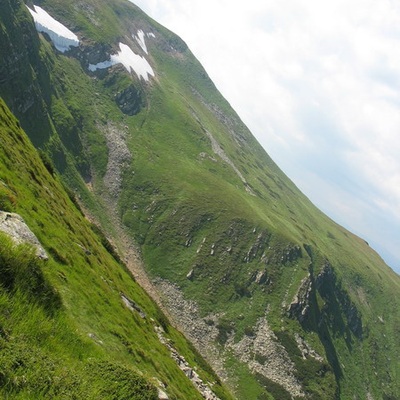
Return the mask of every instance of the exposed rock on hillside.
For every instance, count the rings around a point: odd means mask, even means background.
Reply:
[[[317,276],[313,276],[313,264],[310,265],[310,272],[308,276],[301,281],[299,288],[287,310],[290,316],[297,319],[300,323],[304,324],[311,323],[309,319],[313,313],[319,316],[318,327],[314,325],[314,329],[320,329],[321,324],[325,321],[332,325],[332,321],[336,319],[337,326],[332,327],[345,336],[349,340],[351,334],[361,340],[363,337],[363,325],[360,312],[349,296],[343,289],[338,281],[334,271],[330,263],[326,261],[321,270]],[[316,303],[315,298],[316,292],[325,303],[322,307]],[[344,316],[345,320],[341,319],[340,315]]]
[[[227,349],[232,349],[239,359],[248,365],[251,371],[262,375],[285,388],[293,396],[303,397],[304,393],[301,386],[294,375],[295,367],[284,347],[280,345],[277,338],[270,328],[266,317],[262,317],[258,321],[254,329],[254,336],[245,335],[239,342],[235,343],[232,336],[226,344]]]
[[[315,285],[322,298],[323,298],[328,306],[333,300],[337,302],[346,320],[346,328],[342,327],[342,330],[348,330],[359,339],[363,339],[363,326],[360,312],[347,293],[343,289],[341,285],[338,281],[335,273],[329,262],[326,262],[321,271],[317,276],[315,280]]]
[[[163,297],[162,299],[172,316],[178,323],[180,328],[196,347],[208,360],[221,378],[227,379],[227,375],[223,365],[223,358],[215,345],[215,341],[218,335],[218,330],[216,326],[217,318],[216,314],[202,318],[199,314],[198,308],[195,302],[189,301],[184,298],[182,293],[177,286],[172,284],[165,280],[158,279],[154,283]]]
[[[8,235],[13,239],[16,244],[21,244],[26,243],[32,245],[36,250],[36,255],[40,258],[46,260],[48,259],[47,253],[45,251],[37,238],[24,221],[22,217],[17,214],[0,211],[0,230]]]
[[[122,176],[123,168],[131,161],[131,154],[126,144],[127,136],[127,132],[120,128],[110,123],[103,129],[106,137],[108,149],[109,150],[108,157],[107,171],[104,177],[104,183],[109,192],[112,197],[118,197],[121,189]]]
[[[311,348],[311,347],[300,335],[296,333],[295,335],[295,339],[298,347],[302,355],[303,359],[307,359],[308,355],[312,357],[316,360],[322,363],[324,360],[315,350]]]
[[[312,290],[312,283],[309,275],[302,280],[297,292],[288,308],[289,314],[293,317],[297,317],[301,323],[305,319],[308,314],[310,307],[310,297]]]
[[[122,293],[121,294],[121,298],[123,302],[131,311],[138,312],[141,318],[145,319],[146,317],[146,315],[140,307],[132,300]]]
[[[117,94],[115,99],[117,104],[122,112],[130,116],[136,115],[141,109],[143,104],[143,99],[140,91],[134,85],[130,85],[125,89],[121,91]]]
[[[209,400],[220,400],[212,391],[208,385],[204,383],[197,373],[189,364],[185,359],[173,346],[170,341],[165,338],[163,329],[160,327],[156,327],[156,331],[159,338],[162,343],[169,349],[171,353],[171,357],[175,360],[179,367],[200,393],[204,399]]]

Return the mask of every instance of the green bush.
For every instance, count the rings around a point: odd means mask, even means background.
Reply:
[[[231,334],[233,330],[233,327],[229,321],[224,320],[220,320],[217,326],[216,326],[218,330],[217,340],[219,344],[224,345],[226,342],[228,338],[229,334]]]
[[[275,400],[291,400],[293,399],[290,393],[280,385],[267,378],[260,374],[256,374],[257,381],[261,384],[260,385],[266,389],[268,393],[272,395]]]

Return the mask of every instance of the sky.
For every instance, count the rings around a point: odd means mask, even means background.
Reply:
[[[248,0],[241,2],[226,0],[132,0],[147,14],[180,36],[203,65],[218,88],[275,162],[318,207],[337,222],[366,240],[396,272],[400,273],[400,9],[400,2],[392,0],[289,0],[282,2],[275,0]]]

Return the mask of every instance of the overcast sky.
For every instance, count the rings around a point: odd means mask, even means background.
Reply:
[[[368,241],[381,255],[391,267],[400,273],[400,6],[400,2],[392,0],[289,0],[282,2],[275,0],[248,0],[241,2],[226,0],[132,0],[145,12],[181,37],[204,66],[214,82],[272,158],[306,195],[322,210],[339,223]]]

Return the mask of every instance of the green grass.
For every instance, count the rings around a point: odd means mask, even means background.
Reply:
[[[307,340],[312,340],[332,365],[318,366],[311,360],[297,365],[302,383],[310,398],[331,398],[337,394],[344,399],[358,392],[382,393],[381,379],[373,376],[386,368],[384,360],[360,374],[361,359],[371,358],[369,341],[382,335],[381,327],[370,319],[372,306],[376,310],[388,303],[393,312],[381,310],[390,320],[391,332],[387,337],[396,338],[398,312],[394,311],[400,280],[364,242],[333,222],[314,207],[278,169],[256,143],[224,101],[217,94],[188,51],[175,58],[155,49],[152,53],[163,72],[159,85],[153,88],[145,121],[131,121],[133,162],[131,170],[127,172],[120,204],[123,220],[142,247],[143,255],[150,273],[178,284],[187,297],[198,302],[202,313],[223,312],[225,316],[219,325],[234,330],[237,339],[270,307],[269,323],[278,330],[287,316],[281,305],[283,300],[291,302],[303,278],[307,276],[311,262],[316,277],[328,258],[337,277],[337,290],[333,295],[319,297],[318,318],[327,319],[326,327],[302,328],[294,321],[287,320],[291,334],[300,330]],[[236,173],[213,152],[203,129],[211,132],[229,157],[241,171],[256,195],[249,196]],[[357,309],[370,336],[361,337],[355,332],[349,332],[351,307]],[[251,274],[264,268],[270,277],[270,284],[264,286],[251,283]],[[216,104],[231,121],[225,125],[206,105]],[[395,394],[399,389],[392,376],[387,384]],[[287,258],[287,253],[297,246],[301,250],[300,254]],[[268,240],[257,244],[258,234],[268,236]],[[198,156],[202,152],[214,157],[218,162]],[[307,253],[304,243],[314,252],[313,260]],[[185,277],[192,269],[195,277],[190,281]],[[247,257],[252,248],[256,254],[250,261]],[[391,360],[391,368],[398,371],[399,365]],[[222,329],[220,339],[223,343],[226,329]],[[237,143],[238,137],[243,138],[239,149]],[[236,316],[246,314],[242,322]],[[388,277],[380,280],[378,273]],[[202,121],[199,125],[194,114]],[[247,312],[251,303],[252,313]],[[237,372],[237,365],[231,368]]]
[[[51,165],[46,167],[5,106],[1,102],[0,135],[0,178],[8,209],[20,213],[35,233],[50,256],[48,261],[39,260],[25,247],[16,247],[2,234],[0,242],[0,303],[1,351],[1,391],[8,398],[89,398],[121,399],[126,398],[149,399],[156,398],[154,386],[156,379],[168,385],[167,390],[172,399],[202,398],[177,366],[166,347],[160,343],[154,329],[159,323],[164,325],[184,356],[199,368],[199,374],[212,381],[218,379],[201,358],[169,324],[159,309],[133,280],[101,232],[87,221],[66,194],[57,176],[50,175]],[[133,300],[146,314],[145,318],[127,308],[121,300],[121,293]],[[231,398],[221,384],[216,384],[222,398]]]

